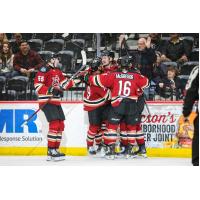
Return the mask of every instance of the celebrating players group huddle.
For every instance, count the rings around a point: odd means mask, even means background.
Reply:
[[[134,68],[132,57],[128,56],[119,57],[117,64],[114,60],[114,53],[106,50],[101,53],[101,57],[97,57],[90,63],[88,68],[81,72],[76,76],[70,79],[65,77],[59,68],[57,68],[57,58],[51,56],[47,61],[47,66],[41,67],[35,78],[34,84],[41,107],[49,123],[49,131],[47,136],[48,140],[48,160],[58,161],[65,159],[65,154],[59,152],[59,148],[64,128],[64,123],[65,117],[60,102],[63,91],[83,82],[85,82],[86,86],[84,94],[84,110],[88,112],[89,124],[87,135],[87,143],[88,153],[91,155],[96,155],[100,154],[109,159],[114,159],[123,156],[127,158],[133,158],[138,156],[142,156],[146,157],[146,151],[144,137],[141,128],[141,114],[144,108],[145,99],[144,101],[143,91],[145,87],[148,87],[148,79],[144,76],[140,74],[138,70]],[[116,152],[116,143],[120,144],[119,148]],[[134,148],[137,143],[138,149]]]

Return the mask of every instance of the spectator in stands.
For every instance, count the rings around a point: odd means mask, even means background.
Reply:
[[[5,33],[0,33],[0,49],[3,43],[4,42],[8,41],[7,37]]]
[[[171,34],[170,35],[170,40],[166,42],[162,50],[162,54],[161,59],[163,61],[172,61],[176,62],[183,63],[188,61],[188,58],[190,54],[190,48],[188,44],[183,40],[181,40],[178,33],[173,33]]]
[[[12,46],[12,50],[14,54],[18,53],[20,50],[19,48],[20,44],[21,40],[22,42],[22,37],[21,33],[14,33],[14,37],[15,41]]]
[[[134,53],[133,57],[135,58],[134,65],[136,67],[140,70],[141,74],[145,76],[150,80],[150,84],[153,84],[153,82],[152,82],[154,74],[153,69],[153,65],[156,61],[157,57],[154,49],[151,48],[151,39],[149,36],[147,39],[143,38],[140,38],[138,41],[138,50]],[[149,98],[149,88],[145,88],[144,92],[147,98],[148,100]]]
[[[149,36],[147,39],[143,38],[140,38],[138,41],[138,50],[135,54],[135,66],[140,69],[141,74],[147,77],[151,80],[152,80],[153,76],[153,65],[156,61],[157,57],[156,56],[155,49],[154,51],[151,47],[151,39]]]
[[[38,53],[32,50],[30,50],[30,48],[27,42],[28,41],[22,40],[20,43],[20,52],[19,52],[16,54],[15,54],[13,63],[14,67],[15,70],[19,72],[17,73],[20,75],[24,75],[29,77],[31,73],[38,69],[44,65],[44,61],[43,61]]]
[[[160,53],[161,53],[163,48],[164,44],[163,40],[161,40],[161,34],[159,33],[150,33],[149,36],[151,39],[151,48]]]
[[[165,77],[165,75],[162,69],[160,63],[161,65],[161,53],[158,51],[154,52],[156,53],[156,62],[154,63],[153,74],[153,80],[155,84],[158,84],[159,81],[161,81],[161,79]]]
[[[13,69],[13,60],[14,54],[13,56],[11,48],[8,42],[6,41],[5,40],[2,44],[0,51],[0,76],[5,76],[6,78],[10,78],[16,75],[16,73]]]
[[[178,100],[182,98],[182,92],[183,90],[180,78],[176,76],[178,75],[178,73],[176,69],[172,66],[168,68],[167,73],[167,77],[163,78],[157,85],[157,89],[156,90],[159,95],[159,96],[156,97],[156,100]]]

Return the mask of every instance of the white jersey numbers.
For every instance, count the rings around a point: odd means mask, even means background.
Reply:
[[[121,96],[129,96],[131,91],[130,86],[131,88],[131,83],[132,82],[128,81],[123,82],[121,79],[119,82],[119,91],[118,95]]]

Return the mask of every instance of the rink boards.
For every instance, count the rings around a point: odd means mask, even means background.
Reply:
[[[48,124],[44,115],[43,112],[38,112],[32,120],[30,120],[28,124],[22,127],[23,122],[38,109],[38,103],[34,101],[16,101],[14,102],[0,102],[0,155],[45,155],[47,142],[46,137],[48,130]],[[177,135],[180,129],[181,124],[179,119],[182,111],[182,102],[148,102],[150,112],[150,116],[145,107],[142,117],[142,126],[146,141],[148,152],[148,156],[153,157],[191,157],[191,139],[188,137],[184,142],[182,146],[180,146],[180,139]],[[88,122],[87,112],[83,111],[83,102],[63,102],[62,105],[66,118],[65,123],[65,131],[61,145],[62,145],[62,151],[69,155],[83,156],[87,155],[86,144],[86,138]]]

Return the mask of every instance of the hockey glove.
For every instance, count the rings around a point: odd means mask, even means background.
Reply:
[[[88,84],[90,75],[88,74],[89,73],[85,74],[83,78],[84,82]]]
[[[58,87],[54,87],[52,86],[48,89],[48,93],[49,93],[56,97],[61,96],[62,97],[63,96],[63,92],[62,88]]]
[[[74,82],[77,87],[82,81],[81,78],[76,78],[72,80],[74,81]]]

